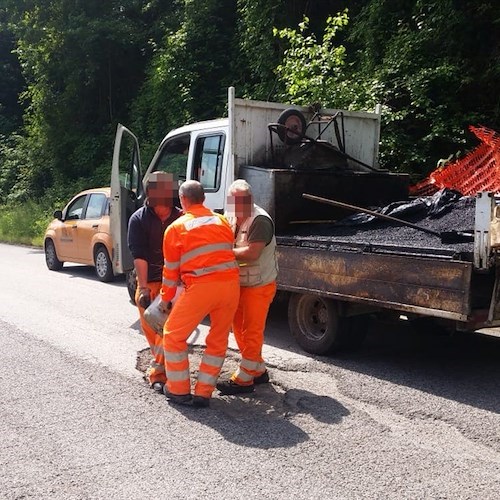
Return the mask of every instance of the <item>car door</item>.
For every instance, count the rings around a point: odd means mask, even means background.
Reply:
[[[64,210],[62,223],[57,227],[55,237],[56,250],[60,260],[65,261],[78,262],[78,226],[83,216],[87,198],[86,194],[75,197]]]
[[[144,194],[142,179],[139,144],[135,134],[119,123],[116,134],[112,164],[110,206],[110,230],[113,242],[112,262],[115,274],[125,273],[133,268],[133,259],[127,245],[127,238],[128,220],[135,210],[143,204]]]
[[[90,264],[94,264],[93,247],[93,241],[94,237],[100,230],[102,224],[102,220],[107,204],[107,197],[105,193],[89,193],[83,218],[78,222],[77,235],[77,248],[79,261],[83,263]]]

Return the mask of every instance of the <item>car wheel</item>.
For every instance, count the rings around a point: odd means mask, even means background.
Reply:
[[[49,270],[57,271],[61,269],[64,263],[58,259],[57,255],[53,241],[49,239],[45,243],[45,258],[46,264]]]
[[[114,279],[114,275],[112,267],[112,263],[110,259],[109,255],[106,249],[102,244],[95,248],[94,258],[96,274],[99,280],[105,282],[109,282]]]

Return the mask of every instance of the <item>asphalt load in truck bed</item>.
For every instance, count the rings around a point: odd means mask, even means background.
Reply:
[[[466,260],[470,261],[473,257],[473,242],[445,242],[440,237],[406,226],[393,222],[377,219],[371,222],[356,225],[346,226],[341,223],[324,223],[296,224],[289,226],[289,230],[277,236],[278,244],[341,251],[358,251],[405,254],[412,254]],[[473,232],[475,219],[475,197],[462,197],[448,207],[446,212],[437,217],[430,217],[424,213],[420,214],[405,215],[404,220],[439,233],[451,231],[468,232]]]

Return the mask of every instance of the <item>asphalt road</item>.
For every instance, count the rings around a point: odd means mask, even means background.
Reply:
[[[67,265],[59,273],[47,271],[41,250],[0,244],[0,266],[3,285],[0,290],[0,499],[140,499],[148,497],[171,499],[311,499],[404,498],[497,499],[500,495],[500,339],[481,336],[436,337],[420,331],[380,324],[373,325],[363,350],[330,358],[309,356],[299,350],[289,337],[283,308],[279,304],[271,311],[265,353],[270,366],[272,384],[245,398],[215,397],[209,409],[177,408],[149,390],[136,366],[137,353],[147,347],[139,332],[135,308],[129,303],[124,280],[105,285],[96,280],[90,267]],[[202,342],[207,327],[202,324],[193,335],[193,345]],[[226,362],[235,364],[233,353]]]

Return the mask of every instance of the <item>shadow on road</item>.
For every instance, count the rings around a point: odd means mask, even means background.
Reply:
[[[277,304],[271,308],[266,333],[266,344],[285,349],[288,344],[290,350],[320,361],[334,367],[338,367],[423,391],[438,396],[497,413],[500,413],[500,392],[498,388],[500,377],[500,338],[484,336],[477,333],[456,333],[452,335],[444,335],[438,331],[432,331],[427,324],[415,325],[408,322],[386,322],[374,319],[370,324],[365,343],[358,350],[333,354],[329,356],[317,356],[305,353],[294,342],[288,329],[285,305]]]
[[[212,398],[210,409],[200,409],[181,407],[172,405],[188,418],[213,429],[219,433],[228,441],[241,446],[266,449],[292,447],[302,442],[309,440],[308,434],[290,420],[298,414],[311,416],[318,421],[327,424],[332,425],[340,422],[349,412],[345,407],[335,400],[329,397],[317,395],[307,391],[299,390],[291,390],[284,392],[278,387],[271,384],[257,388],[255,393],[241,397],[220,396]]]

